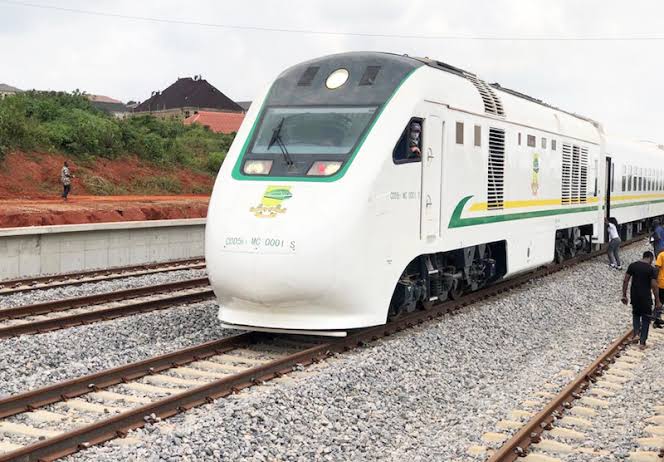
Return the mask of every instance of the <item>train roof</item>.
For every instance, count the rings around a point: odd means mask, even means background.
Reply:
[[[496,81],[487,85],[494,89],[542,106],[561,112],[590,123],[597,124],[598,122],[588,117],[572,112],[560,108],[547,103],[542,100],[512,89],[504,87]],[[412,57],[412,58],[430,67],[456,75],[467,79],[472,83],[477,86],[476,82],[479,81],[485,84],[477,75],[465,70],[451,65],[444,62],[428,58]]]
[[[605,137],[606,143],[606,151],[609,155],[618,154],[649,153],[654,156],[660,156],[664,155],[664,145],[645,140],[635,140],[620,136],[611,134],[610,134]]]
[[[421,74],[414,88],[425,96],[458,110],[484,114],[522,126],[526,130],[532,128],[597,144],[602,130],[598,122],[575,113],[563,110],[520,92],[504,87],[497,83],[489,84],[470,72],[437,60],[382,52],[347,52],[320,57],[295,65],[281,73],[271,87],[265,104],[274,105],[356,104],[369,105],[380,105],[386,102],[407,76],[416,70],[431,70]],[[326,85],[326,78],[333,72],[342,68],[348,71],[348,83],[331,92],[321,91]],[[444,75],[451,77],[444,83],[439,79]]]

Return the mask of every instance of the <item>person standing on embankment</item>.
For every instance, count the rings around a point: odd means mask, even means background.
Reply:
[[[68,167],[68,163],[65,161],[61,171],[60,179],[63,186],[63,190],[62,195],[63,201],[67,201],[69,193],[71,189],[71,179],[75,177],[70,171]]]

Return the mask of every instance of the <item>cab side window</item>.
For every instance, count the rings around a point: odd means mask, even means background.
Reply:
[[[393,151],[393,163],[398,164],[417,162],[421,161],[423,130],[423,119],[419,118],[412,118],[406,126]]]

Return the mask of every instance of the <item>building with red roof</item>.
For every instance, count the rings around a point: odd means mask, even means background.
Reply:
[[[232,133],[236,133],[240,127],[245,115],[244,113],[211,111],[198,111],[184,120],[185,125],[196,123],[209,127],[213,132],[229,134]]]

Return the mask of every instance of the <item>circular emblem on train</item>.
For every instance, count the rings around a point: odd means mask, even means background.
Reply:
[[[337,89],[345,84],[349,77],[349,70],[341,68],[332,72],[328,77],[326,81],[326,85],[328,89]]]
[[[283,201],[291,198],[292,194],[290,190],[290,186],[281,186],[269,185],[263,194],[260,204],[249,209],[251,213],[260,218],[273,218],[286,212],[286,208],[282,206]]]

